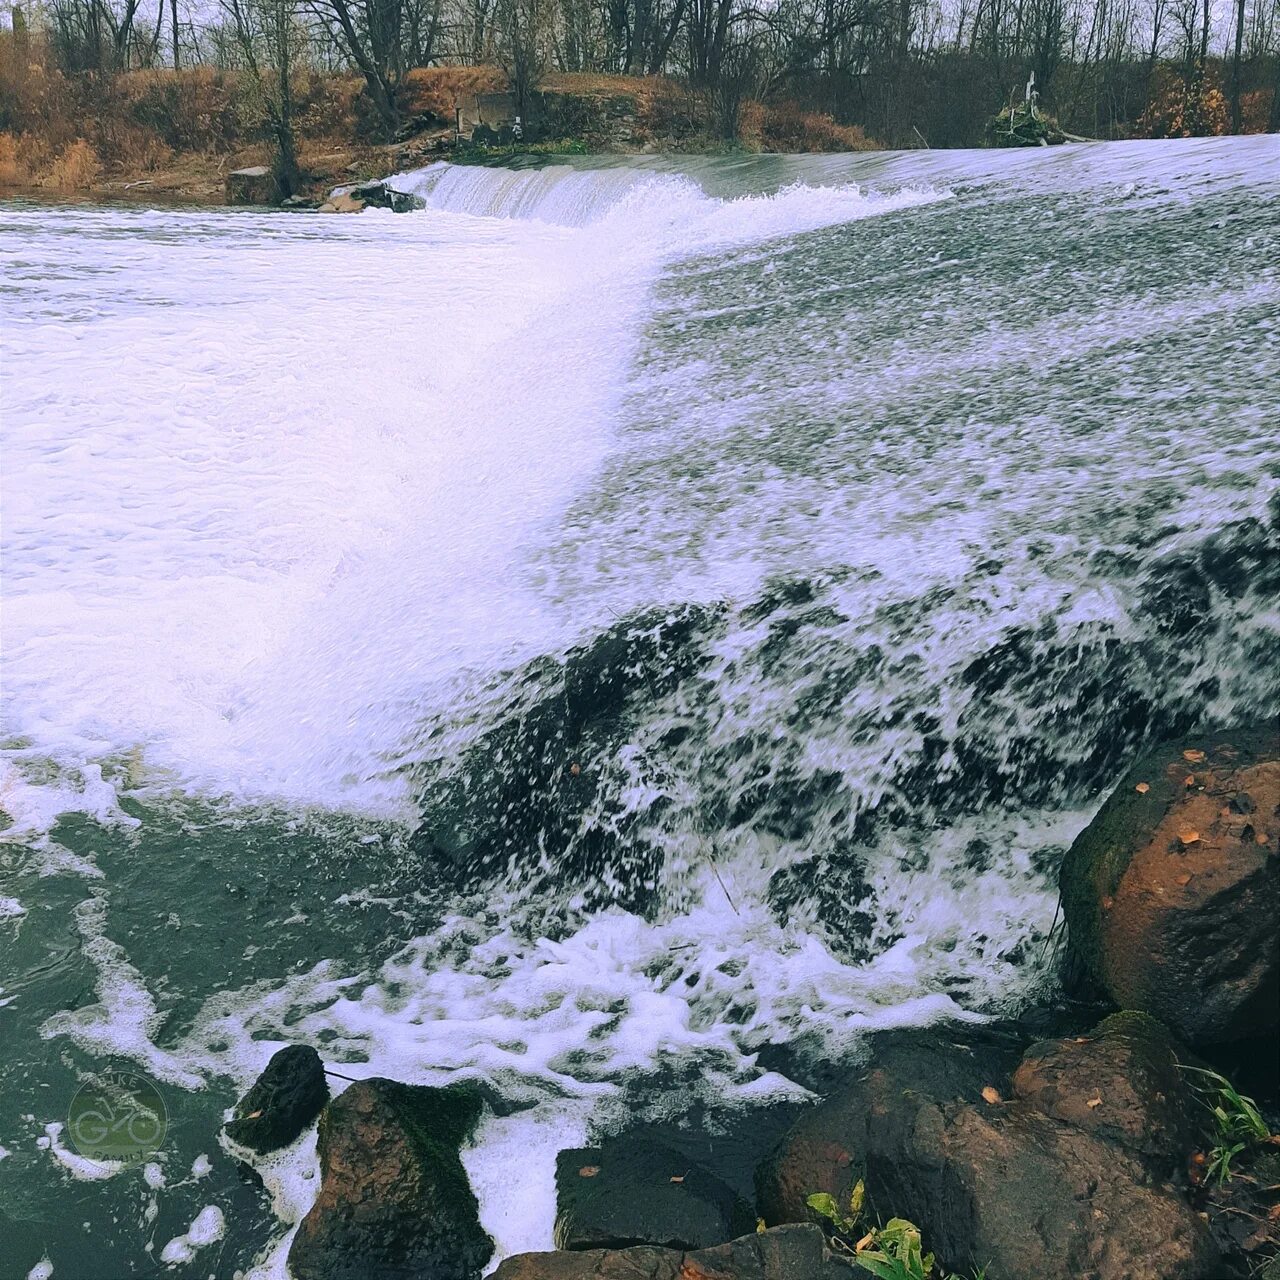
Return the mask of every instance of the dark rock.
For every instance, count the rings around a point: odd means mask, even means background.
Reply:
[[[557,1218],[554,1241],[561,1250],[618,1249],[639,1243],[684,1250],[704,1248],[750,1232],[756,1220],[752,1210],[712,1173],[669,1148],[639,1135],[627,1135],[606,1142],[602,1147],[562,1151],[557,1158]]]
[[[289,1045],[275,1053],[258,1079],[236,1106],[234,1116],[225,1126],[228,1136],[237,1143],[261,1154],[283,1147],[294,1141],[319,1115],[330,1095],[320,1058],[314,1048],[306,1045]]]
[[[346,189],[346,194],[367,206],[389,209],[398,214],[425,208],[425,202],[419,197],[411,193],[398,191],[381,180],[370,180]]]
[[[433,111],[428,110],[417,114],[404,121],[396,131],[394,137],[395,142],[403,142],[424,131],[439,128],[447,122]]]
[[[256,166],[228,172],[225,181],[225,195],[228,205],[272,205],[278,202],[282,194],[273,171],[268,166]]]
[[[1205,1047],[1276,1031],[1280,1013],[1280,735],[1274,725],[1193,735],[1156,747],[1129,770],[1091,824],[1078,836],[1061,868],[1060,887],[1071,946],[1091,975],[1120,1007],[1148,1012],[1191,1043]]]
[[[624,1249],[522,1254],[505,1259],[497,1269],[492,1280],[854,1280],[867,1274],[829,1251],[820,1229],[813,1225],[791,1225],[749,1235],[711,1248],[688,1252],[643,1246]]]
[[[1199,1136],[1194,1097],[1178,1066],[1177,1046],[1163,1025],[1140,1013],[1118,1013],[1107,1018],[1085,1036],[1042,1041],[1031,1045],[1013,1076],[1014,1093],[1037,1110],[1060,1121],[1126,1147],[1150,1166],[1156,1175],[1166,1177],[1185,1170]]]
[[[459,769],[452,764],[427,788],[428,808],[413,844],[450,883],[466,885],[494,872],[519,872],[535,884],[539,876],[560,884],[566,877],[602,883],[603,896],[630,906],[642,905],[653,892],[664,851],[639,831],[641,815],[626,797],[631,765],[618,754],[628,743],[637,715],[691,674],[704,657],[705,634],[715,616],[711,610],[692,607],[644,612],[602,633],[590,644],[571,650],[561,662],[546,660],[528,666],[500,722],[467,751]],[[647,815],[654,817],[663,802],[656,796]]]
[[[375,1078],[355,1083],[326,1107],[320,1121],[318,1146],[323,1180],[314,1206],[301,1223],[287,1263],[294,1280],[423,1280],[475,1280],[492,1254],[492,1243],[479,1224],[477,1203],[458,1153],[460,1144],[471,1134],[483,1107],[478,1094],[464,1087],[427,1088]]]
[[[757,1176],[760,1206],[767,1222],[801,1221],[811,1216],[805,1202],[810,1192],[826,1191],[845,1204],[857,1180],[864,1179],[872,1212],[914,1220],[943,1268],[963,1274],[982,1266],[989,1280],[1208,1280],[1223,1273],[1205,1224],[1171,1185],[1154,1182],[1147,1166],[1123,1146],[1045,1115],[1020,1099],[1009,1101],[1004,1059],[948,1047],[936,1037],[922,1037],[915,1061],[894,1044],[886,1055],[877,1050],[868,1071],[801,1118]]]

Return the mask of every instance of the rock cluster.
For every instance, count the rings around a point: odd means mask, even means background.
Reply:
[[[1214,1280],[1252,1273],[1280,1249],[1280,1231],[1266,1199],[1280,1183],[1280,1146],[1255,1134],[1232,1153],[1246,1175],[1231,1183],[1204,1180],[1205,1153],[1222,1135],[1200,1059],[1242,1042],[1275,1052],[1280,872],[1280,733],[1264,726],[1185,738],[1144,754],[1071,849],[1061,872],[1071,950],[1119,1012],[1030,1043],[1020,1025],[879,1034],[856,1064],[833,1070],[817,1103],[758,1141],[720,1144],[738,1164],[697,1159],[686,1145],[645,1129],[617,1134],[595,1147],[563,1150],[557,1163],[556,1251],[507,1257],[493,1274],[502,1280],[843,1280],[866,1273],[850,1261],[848,1231],[819,1226],[809,1198],[823,1192],[841,1206],[865,1195],[865,1223],[899,1216],[916,1223],[943,1276],[982,1274],[989,1280]],[[356,1280],[361,1276],[477,1280],[494,1251],[458,1153],[483,1111],[481,1095],[467,1087],[422,1088],[379,1079],[361,1080],[330,1102],[315,1052],[296,1046],[279,1052],[226,1126],[229,1136],[258,1152],[292,1141],[318,1112],[322,1187],[288,1255],[294,1280]],[[474,827],[469,854],[505,860],[504,830],[557,830],[565,788],[591,785],[563,766],[626,714],[629,672],[672,681],[715,615],[688,611],[654,619],[651,628],[621,631],[569,657],[556,705],[534,702],[508,728],[530,770],[487,826]],[[419,835],[442,867],[454,856],[434,832]],[[565,823],[563,853],[581,856]]]

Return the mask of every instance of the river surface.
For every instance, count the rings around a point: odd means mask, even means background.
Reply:
[[[589,161],[521,171],[436,166],[397,180],[425,209],[338,219],[239,211],[0,205],[3,411],[3,748],[0,766],[0,1277],[283,1276],[283,1250],[316,1188],[313,1136],[246,1179],[216,1136],[223,1115],[280,1044],[304,1039],[343,1075],[484,1082],[493,1107],[464,1157],[500,1253],[551,1246],[554,1154],[637,1114],[658,1122],[804,1099],[801,1064],[852,1054],[870,1029],[1014,1014],[1054,990],[1056,865],[1134,748],[1191,724],[1273,715],[1280,697],[1280,394],[1280,137],[1045,149],[674,161]],[[64,1130],[76,1086],[110,1065],[146,1073],[165,1098],[169,1135],[146,1165],[83,1161]],[[610,644],[624,652],[621,681],[599,673]]]

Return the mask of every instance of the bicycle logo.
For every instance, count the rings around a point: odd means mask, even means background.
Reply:
[[[146,1077],[133,1072],[111,1071],[94,1077],[82,1085],[72,1099],[68,1119],[68,1132],[76,1149],[84,1158],[100,1161],[137,1162],[144,1160],[159,1149],[167,1132],[168,1116],[163,1100],[154,1083]]]

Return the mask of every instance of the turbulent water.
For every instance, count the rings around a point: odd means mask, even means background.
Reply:
[[[216,1137],[221,1115],[281,1042],[310,1041],[343,1075],[482,1081],[493,1107],[465,1158],[500,1253],[550,1245],[555,1151],[635,1116],[718,1115],[805,1096],[796,1064],[855,1052],[867,1029],[1011,1013],[1052,987],[1056,864],[1134,745],[1194,723],[1273,715],[1280,695],[1280,138],[990,152],[579,164],[517,171],[436,166],[397,179],[426,209],[342,219],[211,211],[0,205],[3,316],[3,744],[0,918],[0,1276],[212,1275],[280,1276],[289,1230],[315,1194],[314,1140],[264,1167],[265,1191],[242,1179]],[[139,1067],[160,1085],[172,1121],[165,1148],[146,1168],[85,1163],[66,1143],[67,1106],[79,1080],[109,1064]]]

